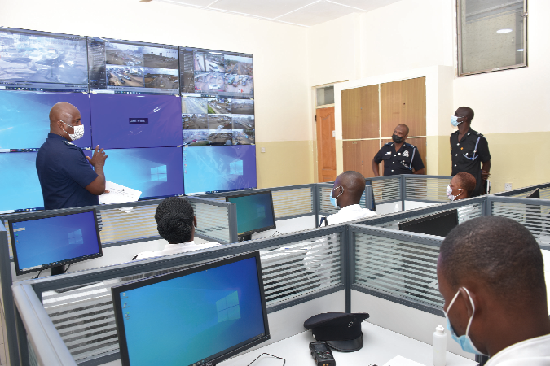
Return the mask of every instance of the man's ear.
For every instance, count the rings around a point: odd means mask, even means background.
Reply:
[[[460,295],[459,295],[462,299],[466,308],[467,308],[468,316],[471,317],[474,312],[474,305],[477,309],[476,302],[477,299],[475,295],[472,291],[467,292],[463,286],[459,291],[460,291]],[[473,301],[473,306],[472,304]]]
[[[197,227],[196,215],[195,217],[194,215],[193,219],[193,223],[195,228]]]

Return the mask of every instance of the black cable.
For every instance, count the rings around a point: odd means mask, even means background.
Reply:
[[[250,363],[246,366],[250,366],[251,365],[257,360],[264,355],[272,357],[283,360],[283,366],[285,365],[286,361],[285,359],[277,356],[265,353],[262,353],[257,357]]]
[[[34,279],[38,278],[42,271],[43,270],[40,270],[36,277]]]
[[[65,273],[69,270],[71,264],[68,264],[67,269],[66,269],[62,272]]]

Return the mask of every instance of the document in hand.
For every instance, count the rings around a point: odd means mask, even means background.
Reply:
[[[132,189],[115,183],[107,180],[105,189],[110,193],[105,193],[99,196],[100,204],[125,203],[130,202],[134,202],[138,201],[140,196],[142,193],[141,191]]]

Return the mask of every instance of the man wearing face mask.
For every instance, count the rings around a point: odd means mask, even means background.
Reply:
[[[404,124],[399,124],[394,130],[392,137],[393,141],[385,144],[374,157],[372,161],[372,169],[375,176],[380,176],[379,169],[380,162],[384,159],[384,176],[389,176],[403,174],[425,174],[425,168],[417,148],[406,142],[408,136],[409,130],[408,126]]]
[[[327,225],[332,225],[355,220],[372,216],[376,216],[376,213],[366,208],[362,208],[359,203],[365,189],[365,179],[362,174],[352,171],[341,173],[335,180],[331,194],[330,199],[333,206],[340,209],[337,213],[326,217]]]
[[[453,229],[441,244],[437,268],[439,290],[444,299],[443,309],[447,318],[447,326],[454,340],[458,342],[463,350],[478,355],[486,355],[491,357],[485,366],[540,365],[550,365],[550,321],[548,317],[547,290],[544,275],[542,254],[538,244],[533,236],[524,226],[513,220],[504,217],[485,216],[469,220]]]
[[[108,156],[97,146],[92,158],[86,157],[80,148],[71,142],[84,136],[84,127],[81,122],[81,115],[77,108],[69,103],[61,102],[54,105],[50,112],[50,131],[45,142],[38,151],[36,163],[38,177],[41,184],[45,210],[73,207],[81,207],[99,204],[99,195],[105,192],[105,177],[103,173],[103,166]]]
[[[459,129],[452,134],[450,139],[451,147],[452,169],[452,177],[459,172],[467,172],[473,175],[476,180],[476,187],[471,195],[474,197],[486,193],[486,181],[490,174],[491,164],[491,157],[486,137],[470,128],[471,121],[473,120],[474,114],[473,110],[468,107],[461,107],[456,110],[454,115],[451,120],[451,124]]]

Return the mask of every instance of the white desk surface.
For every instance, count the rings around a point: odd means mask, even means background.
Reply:
[[[366,366],[373,365],[382,366],[397,355],[404,357],[427,366],[432,366],[432,346],[427,344],[369,323],[363,321],[362,328],[364,335],[364,344],[362,349],[355,352],[347,353],[332,351],[337,366]],[[220,363],[220,366],[246,366],[262,353],[267,353],[286,359],[286,366],[301,366],[314,365],[314,361],[309,352],[309,342],[314,341],[310,330],[238,356]],[[470,366],[477,365],[475,361],[447,352],[447,366]],[[271,357],[263,356],[251,366],[282,366],[284,361]]]

